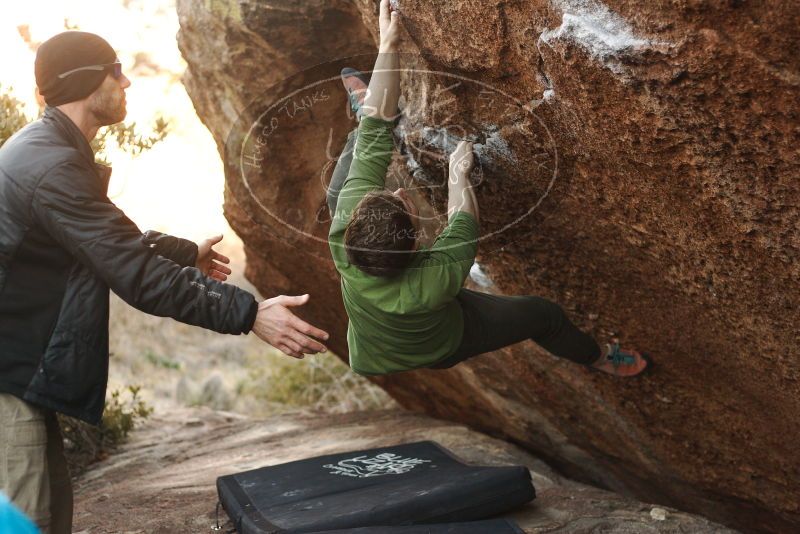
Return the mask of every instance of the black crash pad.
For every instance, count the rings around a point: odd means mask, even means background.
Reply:
[[[394,446],[322,456],[220,477],[216,480],[220,501],[240,534],[292,533],[299,534],[373,526],[402,526],[435,523],[464,522],[492,517],[535,499],[535,493],[528,470],[522,466],[482,467],[465,465],[437,443],[427,441]]]
[[[322,532],[313,534],[525,534],[513,521],[502,519],[456,523],[384,527],[366,527]]]

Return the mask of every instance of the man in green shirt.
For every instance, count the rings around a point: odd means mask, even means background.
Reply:
[[[399,13],[390,11],[389,0],[382,0],[380,18],[381,43],[369,88],[363,76],[349,68],[343,71],[343,80],[351,95],[351,103],[361,118],[359,128],[350,135],[329,187],[328,201],[332,216],[329,243],[334,262],[341,277],[343,300],[349,317],[348,338],[350,365],[355,372],[365,375],[378,375],[426,367],[447,368],[473,356],[530,338],[555,355],[620,376],[633,376],[644,371],[648,363],[641,354],[612,344],[603,352],[595,341],[572,324],[558,305],[538,297],[504,297],[473,292],[462,287],[476,256],[479,233],[478,203],[469,180],[474,158],[471,143],[462,141],[450,157],[448,224],[429,250],[418,244],[419,221],[417,207],[402,188],[390,193],[385,188],[385,177],[393,152],[392,131],[400,92],[398,55]]]

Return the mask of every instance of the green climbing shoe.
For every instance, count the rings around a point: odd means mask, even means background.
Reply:
[[[590,367],[615,376],[624,377],[630,377],[638,375],[644,372],[650,366],[650,360],[647,355],[631,349],[622,349],[617,342],[611,344],[607,344],[604,354]]]

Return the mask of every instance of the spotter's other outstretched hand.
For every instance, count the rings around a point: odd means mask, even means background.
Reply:
[[[213,246],[222,241],[223,235],[217,235],[198,244],[198,254],[196,263],[196,267],[205,275],[223,282],[227,280],[227,276],[232,273],[231,269],[227,266],[230,262],[229,258],[213,250]]]

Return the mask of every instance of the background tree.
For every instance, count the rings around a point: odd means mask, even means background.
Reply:
[[[107,164],[106,152],[108,141],[113,139],[117,146],[124,151],[136,156],[150,149],[165,138],[169,129],[169,123],[158,115],[151,129],[152,133],[148,135],[141,134],[135,122],[129,124],[119,123],[99,129],[97,136],[92,140],[91,145],[95,152],[97,162]],[[15,97],[11,88],[5,90],[0,85],[0,147],[15,133],[31,121],[24,111],[24,103]]]

